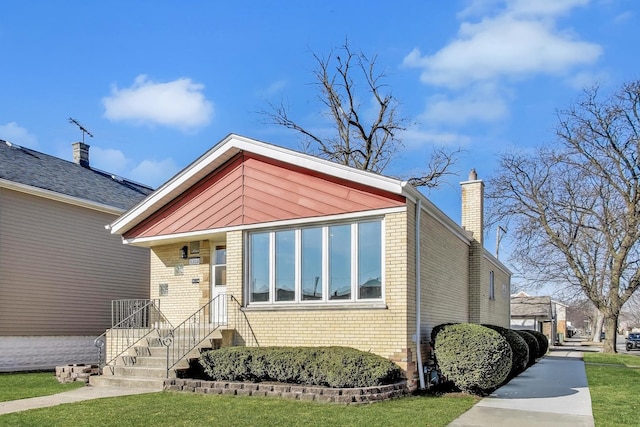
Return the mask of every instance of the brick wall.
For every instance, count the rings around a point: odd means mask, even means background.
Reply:
[[[409,344],[411,334],[407,314],[407,221],[405,212],[385,215],[385,300],[386,308],[352,308],[347,304],[330,307],[295,307],[287,309],[247,309],[246,314],[260,345],[265,346],[283,345],[300,346],[321,346],[325,345],[346,346],[372,352],[391,359],[404,369],[414,373],[415,363]],[[228,255],[227,268],[229,291],[238,297],[242,294],[242,255],[231,257],[242,249],[241,233],[233,236],[230,233],[227,238]]]
[[[510,328],[510,278],[502,268],[496,263],[494,258],[485,252],[485,256],[482,259],[481,277],[479,293],[480,323],[498,325],[506,328]],[[494,272],[494,299],[489,299],[490,275],[491,270]]]
[[[190,264],[190,259],[181,259],[179,250],[184,246],[191,246],[189,241],[154,247],[151,252],[150,294],[152,299],[160,299],[160,308],[171,323],[175,326],[197,310],[210,299],[210,243],[206,240],[200,242],[200,254],[189,254],[189,258],[198,260],[201,264]],[[162,287],[166,294],[160,295]]]
[[[421,221],[421,274],[422,288],[421,292],[422,340],[430,341],[431,329],[438,324],[446,323],[469,322],[469,287],[468,283],[469,253],[469,245],[461,239],[430,215],[423,213]]]

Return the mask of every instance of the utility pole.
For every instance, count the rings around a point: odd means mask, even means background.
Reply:
[[[495,253],[496,259],[499,259],[499,251],[500,243],[502,238],[507,232],[507,230],[501,226],[498,226],[496,232],[496,244]]]

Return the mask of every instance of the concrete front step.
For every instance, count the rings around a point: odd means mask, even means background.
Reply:
[[[165,366],[161,367],[149,367],[125,366],[114,365],[116,366],[106,367],[103,370],[103,376],[145,378],[165,378],[169,377],[174,378],[176,377],[175,371],[170,370],[168,374]],[[178,369],[183,367],[181,365]]]
[[[119,366],[126,366],[149,367],[166,368],[167,363],[166,356],[159,357],[145,356],[121,356],[116,364]]]
[[[155,347],[138,346],[134,347],[134,351],[137,356],[148,357],[148,356],[155,357],[166,357],[167,351],[167,347]],[[209,350],[214,348],[218,348],[221,346],[218,344],[210,343],[207,341],[201,343],[192,351]],[[187,345],[183,345],[182,348],[188,348]]]
[[[137,389],[147,389],[160,391],[164,389],[164,378],[141,378],[129,377],[127,378],[101,375],[103,376],[92,376],[88,379],[91,386],[102,387],[119,387]]]

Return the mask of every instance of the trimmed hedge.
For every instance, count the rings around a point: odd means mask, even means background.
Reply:
[[[526,369],[529,361],[529,348],[526,342],[518,333],[513,330],[494,325],[487,325],[489,324],[483,325],[499,333],[506,339],[512,350],[512,367],[510,372],[508,378],[513,378]]]
[[[442,373],[462,391],[483,395],[494,389],[504,382],[511,370],[512,364],[512,351],[507,341],[498,332],[480,325],[467,323],[452,325],[442,329],[436,334],[435,349],[436,358]]]
[[[538,341],[535,336],[527,331],[523,330],[513,330],[517,333],[524,339],[527,344],[529,348],[529,361],[527,366],[531,366],[535,363],[537,356],[539,352],[539,346]]]
[[[547,352],[549,348],[549,342],[547,336],[542,333],[538,331],[532,330],[527,330],[525,331],[531,334],[532,334],[537,341],[538,342],[539,350],[537,354],[537,358],[543,357]]]
[[[397,383],[405,377],[401,368],[389,360],[375,354],[344,347],[227,347],[206,352],[200,356],[199,362],[209,379],[220,381],[249,381],[253,382],[270,381],[299,384],[326,386],[335,388],[350,387],[367,387]]]
[[[431,344],[432,342],[435,348],[435,346],[436,338],[439,332],[445,328],[446,328],[452,325],[459,324],[457,323],[445,323],[434,326],[431,332]]]

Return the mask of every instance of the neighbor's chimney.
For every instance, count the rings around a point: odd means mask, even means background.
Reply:
[[[468,180],[460,183],[462,191],[462,212],[461,225],[467,230],[473,232],[473,237],[482,247],[483,243],[483,225],[484,185],[483,181],[478,179],[476,169],[471,169]]]
[[[73,162],[83,167],[89,167],[89,150],[90,146],[82,142],[77,142],[72,144],[73,150]]]

